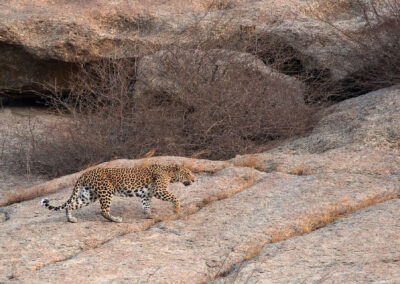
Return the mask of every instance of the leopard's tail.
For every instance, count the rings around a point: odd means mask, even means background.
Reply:
[[[78,192],[79,185],[79,181],[78,181],[74,188],[73,192],[71,196],[66,202],[59,206],[53,206],[49,204],[49,199],[45,198],[41,200],[41,206],[42,206],[50,210],[58,211],[59,210],[65,209],[68,205],[72,203],[74,199],[75,199]]]
[[[68,202],[68,201],[63,204],[59,206],[53,206],[49,204],[49,199],[45,198],[41,200],[41,205],[47,208],[47,209],[56,211],[64,209],[67,206]]]

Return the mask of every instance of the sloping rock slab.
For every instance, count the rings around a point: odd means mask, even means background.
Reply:
[[[147,231],[137,231],[123,235],[91,249],[81,250],[75,248],[74,253],[62,261],[53,256],[64,247],[64,243],[79,242],[72,232],[68,237],[55,229],[71,231],[73,225],[61,222],[61,216],[54,225],[54,219],[47,220],[46,226],[54,226],[51,232],[44,239],[52,239],[59,245],[47,244],[47,250],[40,250],[41,259],[53,258],[45,265],[32,270],[36,273],[22,272],[15,281],[19,283],[42,283],[47,281],[69,283],[86,283],[90,282],[103,283],[115,282],[162,283],[197,283],[213,279],[219,274],[234,265],[254,256],[271,238],[271,234],[278,228],[286,227],[336,205],[335,210],[351,205],[360,203],[372,197],[398,193],[399,189],[394,186],[395,182],[387,179],[376,179],[359,175],[348,175],[344,174],[330,175],[296,176],[279,173],[268,174],[254,185],[228,198],[208,204],[196,213],[174,221],[162,221],[152,226]],[[115,232],[117,225],[101,222],[96,229],[96,235],[101,237],[108,232]],[[80,222],[86,227],[90,230],[94,230],[94,223]],[[213,187],[211,185],[202,187],[205,192]],[[29,250],[19,255],[29,255]],[[6,265],[11,261],[5,261]]]
[[[73,224],[66,222],[65,213],[46,210],[40,207],[40,199],[19,203],[2,208],[0,213],[4,215],[0,224],[0,256],[0,282],[40,269],[40,267],[65,260],[73,257],[86,249],[92,249],[122,235],[145,230],[161,220],[181,218],[194,213],[211,201],[226,198],[242,190],[259,179],[264,175],[248,168],[241,168],[237,167],[223,170],[215,174],[198,176],[196,182],[191,187],[185,187],[181,184],[172,184],[169,189],[180,199],[182,208],[178,216],[172,212],[172,204],[155,199],[151,200],[154,213],[154,219],[145,219],[141,209],[141,205],[138,199],[127,199],[115,197],[111,208],[112,215],[123,216],[123,223],[118,224],[109,222],[99,214],[100,210],[98,202],[92,205],[73,212],[74,216],[78,217],[78,224]],[[71,195],[71,189],[69,188],[48,197],[55,204],[62,204]]]
[[[302,283],[306,282],[325,283],[400,283],[400,200],[391,200],[355,213],[326,227],[304,236],[297,237],[280,243],[269,245],[254,259],[244,264],[225,279],[221,279],[213,283],[258,283]]]

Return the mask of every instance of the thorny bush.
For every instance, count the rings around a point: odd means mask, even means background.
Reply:
[[[66,97],[55,92],[50,100],[51,106],[63,115],[67,115],[68,119],[48,130],[40,139],[27,137],[31,144],[29,156],[29,168],[33,172],[55,176],[74,172],[89,165],[117,158],[137,158],[154,148],[158,155],[175,155],[188,156],[200,153],[201,158],[218,159],[233,158],[236,154],[255,152],[268,148],[271,144],[304,132],[310,128],[314,110],[304,103],[302,90],[285,80],[233,64],[226,71],[218,80],[207,78],[185,59],[179,58],[172,51],[168,51],[162,63],[169,77],[181,84],[177,93],[159,93],[155,91],[144,94],[134,95],[135,83],[137,79],[136,60],[106,60],[84,65],[76,72],[71,81],[71,90]],[[26,164],[26,157],[20,157],[20,162]]]

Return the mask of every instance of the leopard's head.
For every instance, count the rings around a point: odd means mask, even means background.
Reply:
[[[170,165],[172,175],[171,182],[181,182],[186,186],[188,186],[194,182],[194,176],[192,172],[188,168],[178,165],[172,165],[171,167]]]

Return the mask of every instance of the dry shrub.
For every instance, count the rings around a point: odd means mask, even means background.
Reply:
[[[304,83],[307,88],[303,94],[305,100],[308,104],[317,102],[322,103],[326,102],[326,98],[325,94],[332,88],[330,82],[330,71],[322,66],[318,68],[310,66],[315,66],[310,57],[304,54],[294,47],[282,36],[268,32],[261,34],[256,33],[255,26],[241,26],[238,34],[232,36],[230,45],[234,45],[234,48],[253,54],[263,61],[267,65],[272,67],[282,73],[293,77]]]
[[[341,81],[333,80],[330,70],[322,66],[315,68],[309,66],[315,66],[309,57],[298,50],[288,42],[285,38],[273,33],[258,33],[254,31],[253,26],[241,27],[237,33],[231,37],[226,45],[233,49],[246,51],[257,56],[267,64],[287,75],[294,76],[307,84],[309,88],[306,97],[307,102],[318,103],[329,101],[339,101],[364,94],[368,92],[400,83],[400,26],[400,0],[324,0],[308,6],[303,12],[329,25],[333,28],[330,32],[336,34],[338,43],[342,42],[346,49],[346,54],[342,54],[339,50],[337,56],[344,56],[346,61],[362,66],[355,73],[352,65],[343,70],[349,74]],[[356,31],[350,31],[344,21],[351,20],[352,25],[357,26],[360,22],[364,25]]]
[[[135,158],[142,157],[151,150],[157,151],[157,155],[199,156],[212,159],[226,159],[242,153],[256,152],[267,148],[269,143],[279,141],[307,131],[312,124],[313,110],[303,102],[303,92],[286,80],[244,67],[233,62],[219,79],[206,77],[189,58],[180,58],[171,50],[163,63],[165,71],[174,82],[179,82],[181,88],[176,92],[164,92],[160,93],[155,90],[138,96],[133,96],[134,86],[136,79],[136,61],[132,59],[104,60],[84,65],[75,74],[71,82],[71,90],[67,95],[55,92],[49,103],[57,112],[70,117],[62,123],[56,124],[40,137],[33,137],[31,131],[25,139],[29,144],[29,168],[31,172],[56,176],[72,173],[91,165],[117,158]],[[26,149],[18,149],[25,154],[18,158],[20,168],[25,168],[26,160]]]
[[[158,155],[193,156],[212,159],[227,159],[239,154],[256,153],[267,149],[283,140],[306,132],[313,127],[315,109],[304,103],[305,91],[283,79],[250,69],[242,64],[233,62],[220,79],[205,77],[191,58],[182,58],[173,50],[166,50],[168,56],[164,59],[165,71],[172,80],[180,84],[179,92],[160,92],[154,90],[140,96],[133,96],[136,80],[136,59],[106,59],[81,65],[72,75],[68,93],[53,86],[49,88],[53,95],[48,102],[56,111],[70,118],[61,124],[56,124],[40,137],[24,137],[29,146],[16,149],[14,157],[19,171],[28,169],[34,174],[44,174],[55,177],[82,170],[91,165],[117,158],[137,159],[154,149]],[[231,17],[216,18],[211,24],[201,18],[178,35],[184,38],[186,34],[190,39],[187,48],[206,50],[219,47],[229,50],[246,50],[258,55],[267,63],[289,71],[293,55],[277,42],[267,42],[263,45],[254,40],[256,25],[237,27],[238,34],[226,39],[223,34],[216,33],[217,28],[225,27],[232,29]],[[209,11],[217,9],[229,9],[237,1],[211,0],[202,2]],[[143,25],[151,25],[152,19],[139,20],[133,18],[123,22],[129,26],[115,27],[123,30],[131,27],[145,32]],[[260,50],[267,47],[274,50],[274,61],[260,55],[269,53]],[[124,13],[109,20],[119,24],[121,18],[130,17]],[[222,62],[231,60],[221,57]],[[204,58],[198,58],[198,64]]]
[[[247,69],[233,62],[225,71],[222,77],[216,78],[204,74],[197,62],[193,63],[193,59],[189,57],[179,57],[180,53],[170,52],[163,57],[160,69],[165,70],[165,77],[174,82],[179,82],[179,88],[169,93],[153,91],[145,94],[137,99],[137,105],[143,108],[138,112],[143,114],[148,124],[143,126],[148,134],[142,140],[150,142],[158,140],[158,151],[162,154],[167,149],[179,155],[189,155],[201,151],[205,153],[201,157],[216,159],[224,159],[232,157],[239,153],[245,153],[260,150],[270,142],[279,139],[284,139],[303,132],[309,128],[312,110],[304,104],[302,91],[292,85],[286,80],[271,76],[267,76],[260,71]],[[198,62],[206,61],[207,54],[200,58]]]
[[[61,122],[49,127],[39,135],[32,131],[28,131],[20,137],[21,143],[12,154],[16,167],[23,170],[28,169],[35,174],[43,174],[51,176],[59,176],[75,172],[86,168],[91,165],[121,157],[133,158],[135,154],[143,155],[151,148],[141,148],[140,138],[135,133],[136,125],[134,125],[134,101],[131,96],[136,74],[135,60],[131,59],[122,60],[104,60],[88,64],[82,65],[77,72],[73,74],[70,83],[71,91],[66,94],[52,86],[47,88],[52,92],[52,96],[46,96],[49,105],[56,112],[68,118]],[[133,154],[132,149],[137,149]],[[26,154],[29,149],[29,156]]]
[[[348,10],[352,18],[362,20],[364,24],[362,28],[355,32],[349,32],[339,26],[335,21],[341,19],[333,15],[325,16],[316,14],[318,19],[332,26],[335,30],[338,36],[338,40],[346,43],[351,49],[349,57],[349,62],[353,61],[362,66],[361,70],[352,73],[338,84],[327,86],[336,94],[332,97],[336,100],[341,100],[360,95],[368,92],[400,83],[400,0],[355,0],[351,2],[352,9]],[[331,0],[330,3],[336,3],[336,0]]]
[[[235,5],[236,4],[234,0],[202,0],[201,3],[204,8],[208,11],[222,10],[229,9],[233,8]]]

